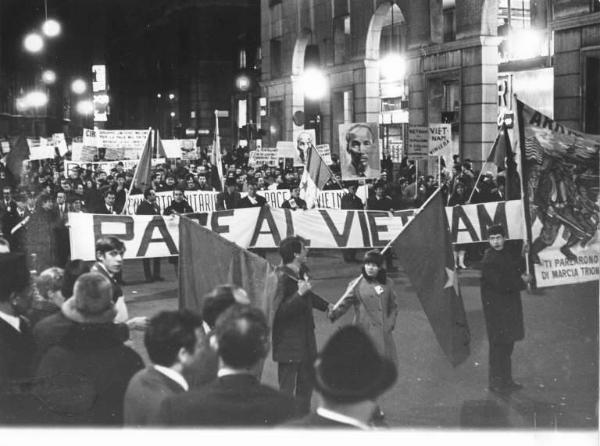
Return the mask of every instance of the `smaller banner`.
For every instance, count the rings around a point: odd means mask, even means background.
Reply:
[[[250,152],[248,164],[250,167],[254,167],[266,165],[274,167],[278,166],[278,148],[262,148]]]
[[[275,144],[278,151],[278,158],[288,158],[293,159],[295,156],[296,150],[294,142],[290,141],[279,141]]]
[[[58,148],[60,156],[63,157],[68,151],[68,149],[64,133],[56,133],[52,135],[51,141],[51,145]]]
[[[30,160],[53,159],[55,155],[55,151],[54,146],[48,145],[48,140],[44,138],[40,138],[39,140],[33,139],[27,139],[27,143],[29,147],[30,153],[29,158]]]
[[[424,126],[409,126],[409,138],[407,151],[407,155],[414,159],[422,159],[428,157],[429,147],[429,132],[428,127]]]
[[[108,173],[117,166],[118,163],[122,163],[125,170],[134,169],[138,165],[138,160],[127,160],[123,159],[118,161],[83,162],[81,161],[72,161],[64,160],[64,171],[66,176],[73,167],[78,167],[91,170],[95,172],[100,170]],[[166,163],[166,158],[152,158],[152,166],[156,166]]]

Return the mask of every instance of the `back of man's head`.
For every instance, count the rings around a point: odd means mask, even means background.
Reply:
[[[269,330],[265,315],[259,309],[246,305],[235,304],[224,312],[217,320],[215,328],[218,355],[226,366],[237,369],[246,369],[251,368],[267,355],[269,346],[268,341]]]
[[[56,292],[61,290],[63,285],[64,275],[64,270],[60,268],[56,267],[52,267],[42,271],[35,281],[39,294],[47,300],[49,296],[49,292]]]
[[[145,332],[144,343],[150,359],[155,364],[167,367],[171,366],[177,362],[179,353],[182,348],[190,354],[194,353],[197,341],[196,330],[202,325],[202,320],[199,315],[186,310],[181,311],[163,311],[151,318]]]
[[[20,292],[28,286],[30,277],[29,273],[29,269],[26,264],[26,259],[24,254],[20,253],[0,253],[0,302],[8,302],[13,292]]]
[[[202,310],[202,318],[207,325],[211,328],[214,328],[217,319],[223,312],[236,303],[241,304],[249,304],[250,302],[244,289],[235,285],[225,284],[216,287],[204,296]]]

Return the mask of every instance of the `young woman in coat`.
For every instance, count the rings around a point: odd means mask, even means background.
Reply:
[[[329,317],[332,322],[342,316],[352,306],[355,312],[354,323],[362,327],[370,336],[381,353],[396,363],[397,359],[396,347],[392,333],[395,327],[398,311],[397,297],[393,289],[393,282],[386,276],[386,272],[383,268],[384,256],[376,250],[371,250],[365,254],[361,276],[350,283],[345,293],[330,312]]]

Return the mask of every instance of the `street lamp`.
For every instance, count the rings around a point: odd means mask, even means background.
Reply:
[[[31,33],[26,35],[23,42],[25,49],[29,52],[33,53],[37,53],[42,50],[44,46],[44,42],[42,38],[39,34],[35,33]]]
[[[31,91],[25,96],[24,101],[26,108],[37,108],[42,107],[47,104],[48,100],[47,94],[41,91]]]
[[[52,70],[45,70],[42,74],[42,80],[46,85],[53,84],[56,80],[56,73]]]
[[[72,82],[71,87],[72,91],[76,94],[83,94],[87,89],[87,85],[84,80],[80,79],[76,79]]]
[[[169,97],[169,100],[173,100],[175,99],[175,95],[172,93],[170,93],[168,97]]]
[[[398,81],[403,79],[405,74],[406,68],[406,63],[404,58],[400,54],[396,53],[390,53],[380,60],[379,64],[380,68],[380,72],[383,78],[390,81]]]
[[[327,79],[321,70],[315,67],[311,67],[306,69],[305,69],[300,78],[300,83],[306,97],[310,100],[318,100],[324,97],[327,91],[328,83]]]
[[[61,26],[59,22],[53,19],[48,19],[43,23],[42,28],[42,30],[45,35],[50,38],[52,38],[58,36],[61,32]]]
[[[88,100],[80,100],[76,105],[76,109],[78,113],[82,115],[87,115],[85,116],[92,114],[94,110],[94,105],[92,101]]]

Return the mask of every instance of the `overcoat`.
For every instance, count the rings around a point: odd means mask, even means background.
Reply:
[[[497,251],[489,247],[482,260],[481,295],[488,338],[491,343],[508,343],[524,339],[524,330],[522,306],[520,292],[526,286],[521,277],[521,262],[519,256],[512,252],[506,245],[502,250]]]
[[[353,323],[362,327],[370,336],[380,353],[395,362],[397,361],[396,345],[392,333],[395,327],[398,311],[397,297],[394,291],[391,279],[387,278],[386,283],[382,284],[376,280],[367,280],[364,276],[350,283],[344,297],[336,304],[331,316],[335,320],[345,313],[350,307],[354,307],[355,313]]]

